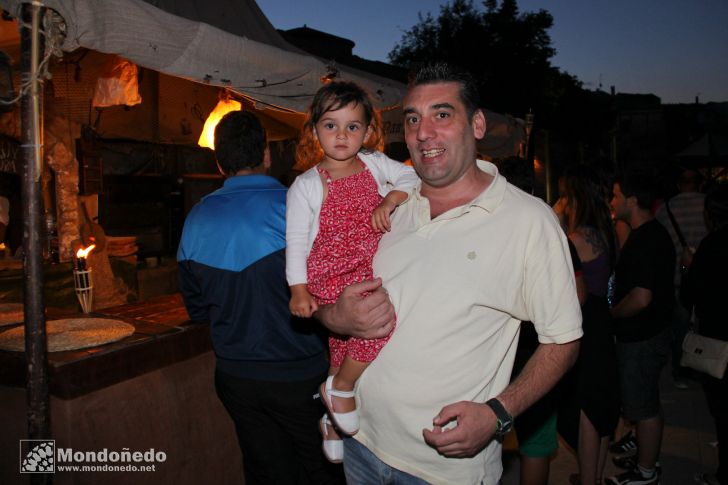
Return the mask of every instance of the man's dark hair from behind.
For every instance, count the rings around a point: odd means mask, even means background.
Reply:
[[[627,171],[615,179],[614,183],[619,184],[621,191],[625,198],[636,196],[638,206],[642,209],[647,210],[652,209],[657,197],[657,186],[655,176],[647,170],[637,169]]]
[[[678,180],[678,187],[680,192],[698,192],[703,181],[703,177],[697,170],[686,168],[680,174]]]
[[[260,165],[263,161],[267,141],[266,134],[258,118],[253,114],[247,111],[233,111],[223,117],[215,129],[215,155],[220,168],[228,175],[233,175],[241,170],[254,168]]]
[[[530,194],[533,194],[534,184],[534,174],[533,165],[528,161],[522,158],[516,156],[512,156],[501,161],[498,165],[499,173],[505,176],[506,180],[520,189]]]
[[[460,85],[459,95],[469,117],[471,118],[480,107],[480,97],[477,83],[474,77],[467,71],[443,62],[425,64],[410,77],[409,84],[410,89],[417,86],[431,84],[454,82]]]

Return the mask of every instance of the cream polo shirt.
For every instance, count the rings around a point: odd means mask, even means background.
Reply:
[[[454,459],[441,456],[424,442],[422,428],[432,429],[432,420],[445,405],[465,400],[481,403],[499,394],[509,383],[521,320],[533,321],[541,343],[566,343],[582,337],[580,306],[576,294],[573,271],[566,239],[550,206],[507,183],[493,164],[478,161],[479,168],[495,176],[490,186],[469,205],[455,208],[431,220],[428,200],[419,195],[419,184],[406,202],[395,211],[391,231],[382,238],[374,262],[374,274],[382,277],[397,312],[397,328],[386,346],[359,379],[357,393],[361,414],[361,430],[354,436],[386,463],[435,484],[477,484],[496,485],[502,473],[500,444],[492,442],[474,458]]]

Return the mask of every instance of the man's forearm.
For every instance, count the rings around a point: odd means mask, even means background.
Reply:
[[[535,352],[519,375],[497,398],[511,415],[516,417],[551,390],[574,363],[578,355],[580,341],[574,341],[563,344],[540,344]]]
[[[613,318],[627,318],[636,315],[648,307],[652,299],[652,292],[647,289],[639,287],[635,287],[611,309],[611,313]]]
[[[350,328],[337,312],[336,304],[329,304],[325,305],[320,305],[314,315],[315,318],[331,332],[342,335],[349,335]]]

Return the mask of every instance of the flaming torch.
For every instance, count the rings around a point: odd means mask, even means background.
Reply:
[[[85,248],[79,249],[76,253],[75,263],[73,272],[74,278],[75,291],[83,312],[88,313],[92,310],[93,302],[93,287],[91,275],[91,269],[88,267],[87,260],[89,254],[95,247],[95,243]]]

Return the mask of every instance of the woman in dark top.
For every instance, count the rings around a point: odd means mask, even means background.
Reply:
[[[609,438],[616,426],[619,415],[618,382],[614,342],[607,298],[608,283],[616,261],[617,244],[609,208],[604,196],[605,191],[601,180],[595,171],[586,166],[578,166],[568,170],[565,175],[567,204],[565,209],[568,237],[575,247],[581,264],[581,270],[587,291],[586,300],[582,307],[584,334],[581,341],[580,354],[570,377],[570,388],[559,416],[559,430],[568,443],[577,450],[580,484],[591,485],[601,482],[605,463]]]
[[[728,321],[724,298],[728,295],[728,184],[722,184],[708,194],[705,200],[705,208],[706,224],[710,232],[701,242],[694,256],[688,273],[681,285],[683,303],[686,309],[694,308],[697,319],[699,334],[728,342]],[[703,384],[709,408],[715,422],[718,443],[718,469],[715,475],[704,474],[699,477],[704,484],[712,485],[719,484],[728,485],[728,371],[720,380],[705,374]]]

